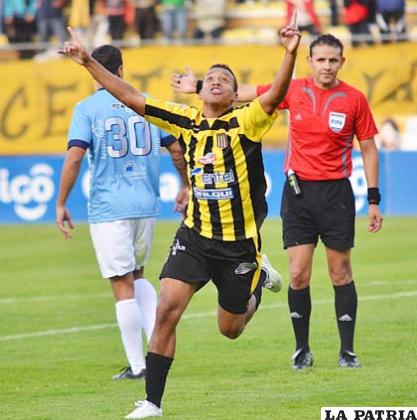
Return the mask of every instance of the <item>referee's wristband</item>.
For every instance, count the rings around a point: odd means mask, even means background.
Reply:
[[[368,204],[374,204],[379,205],[381,200],[381,195],[378,187],[371,187],[373,188],[368,188],[367,193],[367,198]]]
[[[201,90],[203,85],[203,81],[200,79],[201,80],[197,80],[196,87],[196,93],[198,94]]]

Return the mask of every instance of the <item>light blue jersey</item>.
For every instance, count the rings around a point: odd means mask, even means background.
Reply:
[[[159,186],[159,168],[160,147],[169,145],[175,140],[171,135],[145,121],[143,117],[139,115],[124,105],[104,89],[100,89],[90,96],[76,105],[68,135],[68,147],[77,146],[89,150],[90,188],[90,193],[88,205],[88,218],[90,223],[106,222],[124,219],[154,217],[160,212]]]

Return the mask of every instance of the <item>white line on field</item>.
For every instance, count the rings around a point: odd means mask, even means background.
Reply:
[[[8,341],[28,338],[48,336],[59,335],[100,330],[110,328],[114,328],[118,325],[115,322],[110,324],[99,324],[95,325],[74,327],[66,329],[56,329],[44,331],[4,336],[0,336],[0,341]],[[370,301],[408,297],[412,297],[417,296],[417,291],[411,291],[407,292],[400,292],[391,294],[375,295],[363,296],[359,298],[359,301]],[[200,312],[185,314],[181,319],[190,319],[203,318],[212,316],[216,316],[217,312],[215,310],[210,312]],[[264,310],[287,307],[287,303],[277,303],[279,304],[261,305],[260,309]],[[314,301],[314,305],[334,304],[334,300],[320,300]]]
[[[8,298],[0,299],[0,305],[5,304],[12,304],[17,303],[49,301],[58,300],[62,300],[71,299],[75,300],[82,299],[107,298],[112,298],[111,292],[104,293],[86,294],[59,295],[53,296],[33,296],[13,298]]]

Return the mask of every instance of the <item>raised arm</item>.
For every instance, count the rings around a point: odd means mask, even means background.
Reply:
[[[270,89],[262,95],[260,97],[260,103],[262,107],[268,114],[272,114],[278,105],[284,98],[286,94],[292,77],[297,51],[301,36],[299,31],[296,28],[296,13],[294,16],[290,26],[283,27],[279,32],[282,44],[283,44],[286,50],[285,56],[282,65],[276,76]]]
[[[95,60],[91,56],[86,50],[81,41],[75,32],[71,27],[67,27],[70,36],[70,40],[64,43],[63,50],[59,52],[66,54],[76,63],[85,67],[95,80],[114,96],[127,106],[141,115],[144,115],[145,107],[145,96],[139,91],[129,84],[107,70]]]

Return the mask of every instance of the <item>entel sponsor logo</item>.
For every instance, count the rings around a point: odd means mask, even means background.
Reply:
[[[4,168],[0,168],[0,202],[7,204],[14,203],[13,208],[18,217],[27,221],[33,221],[38,220],[46,214],[47,210],[47,204],[54,195],[53,169],[47,164],[40,163],[31,167],[29,171],[29,176],[24,174],[18,175],[9,179],[10,174],[8,170]]]
[[[202,176],[202,181],[205,185],[206,184],[229,183],[234,182],[235,178],[232,170],[227,171],[229,172],[223,173],[218,172],[212,173],[204,173]]]
[[[367,197],[367,185],[363,165],[363,161],[361,156],[357,156],[352,159],[352,173],[349,179],[350,180],[355,197],[355,202],[356,212],[359,213],[364,207],[366,203]]]
[[[194,194],[197,199],[215,200],[219,200],[232,199],[233,197],[233,193],[231,188],[221,189],[211,189],[201,190],[203,189],[194,188]]]

